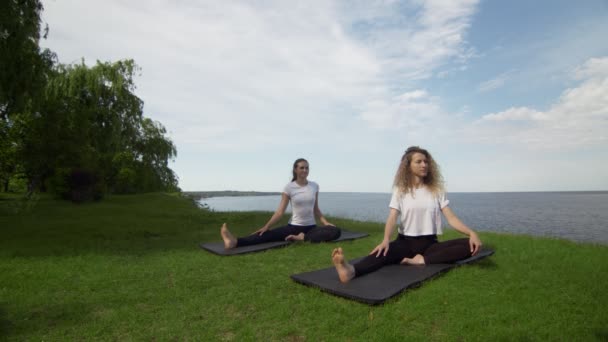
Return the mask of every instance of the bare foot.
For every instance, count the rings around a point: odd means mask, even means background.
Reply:
[[[401,264],[414,265],[425,265],[425,260],[423,256],[419,254],[418,254],[412,258],[404,258],[401,262]]]
[[[344,255],[341,247],[332,250],[332,261],[335,267],[341,282],[346,283],[354,277],[355,273],[354,267],[349,263],[344,261]]]
[[[221,228],[221,234],[224,244],[225,249],[231,249],[235,247],[237,243],[237,240],[228,229],[227,225],[228,224],[224,223]]]
[[[284,239],[287,241],[303,241],[305,236],[303,232],[300,233],[296,235],[289,235]]]

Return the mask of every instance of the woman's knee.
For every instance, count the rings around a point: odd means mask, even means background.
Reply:
[[[330,241],[338,239],[341,235],[341,231],[339,228],[331,226],[327,226],[325,227],[316,227],[309,231],[305,236],[305,241],[315,242],[319,242]]]

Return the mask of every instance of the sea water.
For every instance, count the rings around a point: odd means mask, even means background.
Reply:
[[[608,191],[596,192],[511,192],[489,193],[449,193],[450,207],[463,222],[475,230],[556,237],[585,242],[608,244]],[[319,196],[319,205],[324,215],[364,221],[381,222],[385,221],[389,211],[388,204],[392,195],[388,193],[367,193],[321,192]],[[275,211],[280,201],[280,195],[271,196],[219,197],[201,199],[199,203],[217,211]]]

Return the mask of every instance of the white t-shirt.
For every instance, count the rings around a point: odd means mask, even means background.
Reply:
[[[400,234],[408,236],[418,236],[425,235],[442,234],[442,228],[441,209],[447,206],[449,202],[445,193],[440,193],[436,196],[431,193],[426,186],[413,190],[413,196],[411,191],[405,194],[395,188],[390,202],[389,207],[399,210],[400,213],[398,221],[398,230]]]
[[[314,213],[314,208],[317,194],[319,190],[319,185],[309,180],[307,185],[303,186],[298,185],[294,180],[285,186],[283,192],[287,194],[290,199],[292,210],[292,216],[289,222],[290,224],[300,226],[307,226],[316,224]]]

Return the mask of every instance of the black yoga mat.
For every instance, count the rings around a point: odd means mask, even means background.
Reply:
[[[420,266],[392,265],[386,266],[374,272],[353,279],[345,284],[341,283],[334,267],[327,268],[315,271],[291,275],[292,280],[305,285],[317,287],[326,292],[342,297],[372,305],[380,304],[407,289],[418,286],[424,281],[429,279],[460,265],[476,261],[494,254],[494,250],[484,249],[475,256],[458,262],[454,264],[437,264]],[[358,258],[350,261],[352,263],[362,259]]]
[[[272,242],[235,248],[227,250],[224,247],[223,242],[203,243],[199,245],[201,248],[218,255],[227,256],[261,251],[274,248],[283,247],[292,243],[287,241],[280,241],[276,242]],[[342,229],[340,237],[338,239],[328,242],[334,242],[357,239],[368,236],[367,233],[354,232]]]

